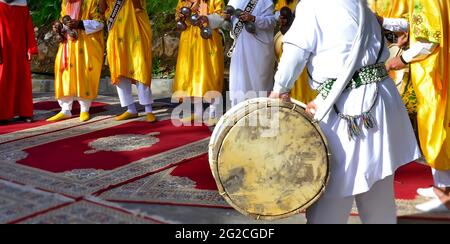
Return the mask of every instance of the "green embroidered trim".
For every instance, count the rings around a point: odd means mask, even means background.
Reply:
[[[362,86],[374,83],[377,83],[386,79],[389,75],[385,67],[385,63],[378,63],[376,64],[367,66],[362,68],[356,72],[352,79],[346,87],[345,89],[348,90],[352,89],[356,89]],[[334,84],[337,79],[329,79],[324,82],[318,87],[317,91],[325,100],[331,91]]]

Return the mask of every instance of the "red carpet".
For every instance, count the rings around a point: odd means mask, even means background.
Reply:
[[[32,123],[26,123],[14,122],[6,126],[0,126],[0,135],[5,134],[33,128],[49,124],[51,123],[45,121],[45,119],[41,119],[43,120],[38,120]],[[38,102],[34,104],[34,110],[40,110],[52,112],[56,113],[60,111],[60,107],[57,101],[46,101],[42,102]],[[106,107],[108,104],[96,102],[93,102],[90,110],[91,114],[95,114],[100,113],[106,111]],[[74,116],[78,116],[80,112],[80,107],[78,102],[74,102],[73,106],[73,110],[72,112]],[[49,117],[53,114],[49,113]]]
[[[428,187],[433,185],[433,179],[430,167],[419,163],[411,163],[400,168],[396,173],[394,186],[395,188],[396,199],[410,200],[414,200],[417,196],[416,191],[419,188]]]
[[[161,172],[156,173],[146,177],[115,188],[100,194],[101,198],[109,201],[135,203],[148,203],[169,205],[192,206],[220,208],[231,208],[221,195],[218,193],[215,181],[209,168],[208,159],[208,155],[206,154],[200,156],[186,161],[179,165]]]
[[[210,136],[210,130],[206,127],[176,127],[172,125],[171,121],[167,120],[152,124],[144,122],[132,122],[102,130],[97,131],[83,135],[57,141],[24,150],[28,153],[28,157],[18,162],[20,164],[52,172],[56,173],[80,169],[112,170],[139,160],[148,157],[206,138]],[[151,133],[160,133],[153,136],[160,141],[153,145],[144,146],[128,151],[97,151],[86,155],[86,152],[94,150],[88,144],[100,138],[132,134],[137,135],[146,135]],[[113,141],[111,145],[123,143],[122,141]],[[134,142],[128,142],[124,146],[129,146]]]
[[[212,207],[222,208],[229,205],[218,195],[216,184],[210,169],[207,154],[193,159],[189,160],[178,166],[133,182],[127,184],[100,194],[103,199],[119,202],[131,202],[152,203],[193,206]],[[420,187],[426,187],[432,184],[432,179],[429,167],[423,165],[418,163],[411,163],[399,169],[395,178],[395,187],[396,199],[404,205],[406,203],[416,199],[416,189]]]
[[[182,164],[182,165],[176,167],[169,175],[180,177],[185,177],[195,182],[196,184],[195,189],[206,190],[213,190],[217,191],[217,186],[214,179],[209,166],[208,159],[208,155],[203,155],[203,156],[191,161],[192,162]]]

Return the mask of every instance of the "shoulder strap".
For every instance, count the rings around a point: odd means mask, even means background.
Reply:
[[[108,32],[111,31],[112,28],[117,18],[118,14],[122,7],[125,1],[126,0],[116,0],[114,5],[113,8],[111,15],[108,20],[107,23]]]

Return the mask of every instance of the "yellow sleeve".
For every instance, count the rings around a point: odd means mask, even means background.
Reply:
[[[90,8],[89,17],[90,20],[95,20],[104,23],[104,16],[100,13],[99,6],[99,0],[91,0],[91,4]]]
[[[424,1],[414,0],[414,6],[412,6],[412,12],[410,20],[411,28],[411,33],[413,37],[417,40],[424,40],[430,42],[437,43],[441,43],[443,35],[442,30],[442,14],[440,8],[439,0],[434,0]]]
[[[183,7],[184,3],[183,5],[183,0],[178,0],[178,2],[175,13],[175,20],[178,21],[179,19],[178,14],[179,10]]]
[[[277,12],[281,10],[281,8],[285,7],[286,5],[287,7],[285,0],[278,0],[276,5],[275,8],[275,12]]]
[[[224,1],[222,0],[213,0],[213,8],[210,7],[209,12],[210,14],[214,13],[221,14],[223,11],[225,7]]]
[[[66,14],[67,0],[62,0],[61,11],[60,17],[60,21],[62,21],[62,19]]]

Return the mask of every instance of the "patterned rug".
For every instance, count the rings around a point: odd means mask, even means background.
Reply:
[[[218,208],[231,208],[219,194],[209,167],[207,154],[194,159],[189,160],[177,166],[155,174],[146,177],[100,194],[99,198],[114,202],[143,203],[147,203],[188,206],[194,206]],[[415,192],[418,187],[427,187],[432,180],[429,167],[414,162],[399,169],[395,181],[396,200],[398,209],[398,215],[400,219],[435,220],[446,221],[450,221],[450,213],[420,213],[415,209],[415,205],[426,202],[428,200],[418,197]],[[352,214],[357,215],[357,210],[355,206]],[[403,199],[399,197],[407,197],[410,199]],[[416,181],[412,180],[417,177]]]
[[[51,124],[50,122],[46,122],[45,120],[60,111],[60,108],[57,101],[42,101],[34,103],[34,112],[35,118],[34,116],[35,121],[32,123],[13,122],[8,125],[0,127],[0,135],[2,135],[15,132],[29,129]],[[91,106],[91,110],[90,111],[91,115],[95,115],[107,111],[109,105],[105,103],[93,102]],[[78,102],[74,102],[73,109],[73,116],[77,118],[80,112],[80,107]]]
[[[87,124],[78,124],[77,126],[58,129],[51,127],[56,125],[43,126],[47,132],[0,143],[0,178],[6,180],[34,186],[41,189],[77,198],[117,186],[164,169],[207,152],[208,139],[211,131],[206,127],[174,127],[169,120],[163,120],[157,123],[151,124],[143,122],[143,118],[118,122],[111,115]],[[133,138],[131,144],[129,138]]]
[[[58,195],[38,190],[33,188],[4,181],[0,181],[0,222],[1,224],[17,222],[26,217],[37,213],[73,202],[75,200]]]
[[[143,203],[152,203],[172,205],[197,206],[204,207],[230,208],[226,202],[219,194],[214,180],[211,173],[208,162],[208,155],[204,154],[196,158],[187,161],[180,165],[152,175],[146,177],[103,193],[99,197],[106,200],[116,202]]]
[[[105,205],[84,200],[59,208],[35,216],[18,223],[21,224],[158,224],[162,222],[147,217],[137,216],[132,213],[125,210]]]

